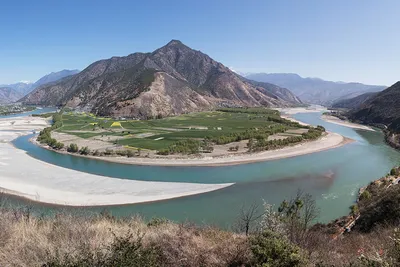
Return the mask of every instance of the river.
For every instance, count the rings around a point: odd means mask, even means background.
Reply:
[[[13,205],[31,205],[35,211],[46,213],[65,211],[83,213],[88,214],[106,209],[115,216],[127,216],[135,214],[139,214],[147,218],[156,217],[162,217],[178,221],[189,221],[199,223],[215,224],[224,227],[228,227],[233,224],[242,206],[247,206],[255,201],[260,203],[264,201],[277,205],[286,198],[292,196],[300,189],[313,195],[316,199],[321,211],[318,221],[325,222],[347,214],[356,197],[359,187],[366,185],[371,181],[384,175],[395,165],[400,162],[400,153],[385,144],[382,133],[353,129],[326,122],[320,119],[321,113],[303,113],[292,116],[298,120],[311,124],[324,126],[327,130],[341,134],[357,141],[341,147],[321,152],[290,158],[242,165],[214,167],[163,167],[127,165],[107,162],[60,154],[35,146],[28,141],[29,136],[24,136],[14,140],[14,145],[18,148],[26,151],[35,158],[64,167],[95,174],[126,179],[132,179],[150,181],[167,181],[205,183],[215,183],[236,182],[233,186],[220,190],[199,195],[143,204],[97,207],[64,207],[42,204],[11,197],[9,202]]]

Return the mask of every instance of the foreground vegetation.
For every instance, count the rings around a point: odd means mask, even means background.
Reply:
[[[393,179],[398,179],[400,170],[396,167],[386,177],[370,184],[359,199],[360,216],[352,231],[334,239],[328,229],[330,225],[314,224],[319,212],[312,197],[299,191],[292,199],[285,201],[276,209],[266,203],[261,207],[255,204],[244,206],[238,210],[237,222],[232,222],[232,230],[228,231],[205,225],[197,226],[190,223],[176,223],[163,219],[153,219],[146,222],[139,217],[125,218],[116,218],[106,212],[90,217],[85,217],[68,214],[60,214],[50,217],[35,217],[29,208],[10,208],[0,198],[0,266],[43,266],[52,267],[127,266],[231,266],[304,267],[308,266],[323,267],[341,266],[346,267],[354,267],[369,266],[373,267],[400,266],[400,236],[397,229],[399,225],[400,187],[393,183]]]

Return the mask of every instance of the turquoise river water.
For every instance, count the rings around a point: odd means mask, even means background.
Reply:
[[[9,201],[15,205],[31,205],[37,211],[44,213],[66,211],[88,214],[106,209],[114,215],[119,216],[129,216],[135,214],[140,214],[146,218],[157,217],[163,217],[177,221],[189,221],[199,223],[216,224],[224,227],[228,227],[233,224],[241,207],[257,201],[261,203],[264,200],[269,203],[278,205],[283,200],[293,195],[300,189],[313,195],[316,199],[321,211],[319,221],[324,222],[347,214],[356,197],[359,187],[363,186],[387,173],[392,167],[400,163],[400,153],[386,145],[381,132],[373,132],[353,129],[326,122],[320,119],[321,113],[301,113],[293,116],[298,120],[315,125],[323,125],[328,131],[337,132],[356,141],[341,147],[307,155],[264,162],[232,166],[214,167],[161,167],[126,165],[60,154],[38,147],[27,141],[31,136],[24,136],[12,141],[17,148],[27,151],[33,157],[60,166],[85,172],[112,177],[150,181],[190,182],[197,183],[217,183],[232,182],[237,183],[230,187],[212,192],[198,195],[163,201],[140,204],[99,207],[65,207],[41,204],[13,197]]]

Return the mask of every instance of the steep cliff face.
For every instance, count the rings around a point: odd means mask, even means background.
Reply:
[[[134,117],[142,118],[147,117],[174,115],[183,113],[209,109],[220,106],[289,106],[298,105],[302,102],[288,90],[268,83],[258,83],[241,77],[222,64],[214,60],[202,52],[191,49],[177,40],[173,40],[163,47],[158,49],[151,53],[137,53],[124,57],[114,57],[110,59],[97,61],[78,74],[65,78],[58,82],[39,87],[21,100],[27,104],[54,105],[64,105],[94,112],[103,115]]]

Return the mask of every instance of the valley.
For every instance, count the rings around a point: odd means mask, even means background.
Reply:
[[[209,1],[39,1],[3,1],[1,6],[0,79],[0,267],[400,267],[400,103],[398,14],[400,1]]]

